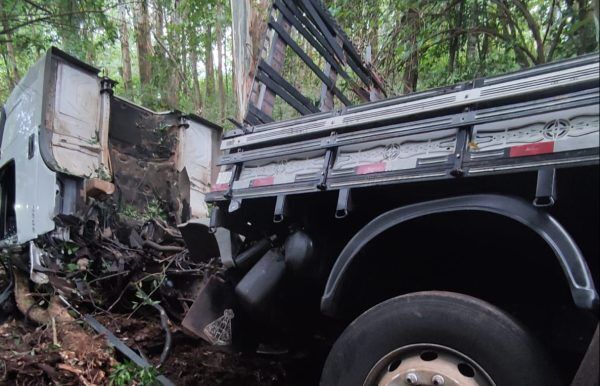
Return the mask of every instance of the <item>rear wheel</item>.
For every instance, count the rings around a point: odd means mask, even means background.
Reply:
[[[512,318],[492,305],[473,297],[447,292],[423,292],[398,297],[379,304],[366,312],[354,321],[343,333],[333,347],[326,361],[321,380],[321,386],[392,386],[415,385],[476,386],[500,386],[509,385],[548,386],[560,383],[541,348],[529,333]]]

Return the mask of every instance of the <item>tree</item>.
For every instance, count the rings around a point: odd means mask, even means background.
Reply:
[[[202,93],[200,87],[198,68],[198,64],[197,47],[193,46],[190,49],[190,62],[193,88],[194,92],[194,113],[202,115],[203,106]]]
[[[408,28],[411,32],[406,39],[406,50],[408,57],[405,64],[403,79],[403,92],[408,93],[416,91],[418,78],[419,54],[418,37],[420,30],[420,16],[418,10],[412,7],[407,10],[407,11],[403,19]]]
[[[214,94],[215,90],[214,81],[214,73],[213,50],[213,43],[212,28],[210,24],[205,26],[205,37],[204,41],[205,59],[205,71],[206,97],[207,99],[211,98]]]
[[[4,100],[23,74],[50,46],[54,45],[102,69],[118,82],[116,92],[155,110],[176,109],[200,113],[210,120],[221,123],[234,104],[238,106],[238,121],[243,118],[245,102],[251,87],[257,59],[262,51],[270,0],[0,0],[0,97]],[[363,0],[323,0],[362,55],[371,46],[374,66],[385,81],[390,94],[410,92],[471,80],[477,77],[497,74],[598,50],[597,0]],[[284,73],[293,84],[316,103],[319,99],[320,82],[291,51],[285,59]],[[242,22],[240,18],[231,19],[231,6],[243,6],[244,42],[234,44],[236,33],[230,22]],[[291,35],[321,68],[324,64],[318,53],[297,33]],[[277,117],[289,117],[292,112],[281,108],[282,103],[276,103]],[[231,77],[235,80],[234,88],[226,81]]]
[[[120,39],[121,50],[122,66],[121,76],[122,76],[124,88],[127,93],[131,92],[132,86],[132,73],[129,40],[129,34],[127,22],[127,10],[125,5],[122,0],[119,3],[119,11],[120,19],[119,23]]]
[[[144,87],[150,85],[152,78],[152,64],[151,60],[153,53],[152,45],[151,43],[149,13],[147,0],[139,0],[134,9],[136,40],[138,58],[139,74],[141,86]]]
[[[225,119],[225,111],[226,107],[225,102],[225,88],[223,74],[223,55],[225,50],[223,48],[224,41],[223,34],[223,25],[222,27],[223,18],[221,17],[222,11],[222,5],[220,1],[217,4],[216,30],[217,59],[217,75],[218,83],[219,105],[220,113],[219,117],[222,124]]]
[[[4,6],[2,4],[2,8],[0,11],[0,17],[2,17],[2,25],[6,33],[6,39],[5,43],[6,47],[6,55],[3,54],[5,62],[7,76],[11,88],[14,88],[20,80],[20,77],[17,65],[12,40],[13,42],[13,36],[10,30],[8,22],[8,17],[4,10]]]

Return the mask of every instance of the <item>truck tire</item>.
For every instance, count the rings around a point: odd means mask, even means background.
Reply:
[[[350,324],[335,343],[326,360],[321,379],[321,386],[376,386],[423,385],[514,386],[518,385],[537,386],[559,385],[560,382],[544,352],[535,340],[519,323],[497,308],[481,300],[461,294],[446,292],[420,292],[393,298],[377,305],[367,311]]]

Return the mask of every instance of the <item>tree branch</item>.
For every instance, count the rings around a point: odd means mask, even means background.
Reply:
[[[164,44],[153,31],[152,34],[161,48],[164,50],[167,55],[169,59],[174,65],[177,70],[177,72],[182,83],[186,91],[189,92],[187,85],[186,78],[184,74],[179,66],[179,64],[172,55],[168,49]]]
[[[512,0],[517,7],[521,12],[523,14],[536,42],[537,54],[537,59],[536,63],[540,64],[545,62],[544,44],[541,36],[539,27],[531,14],[525,5],[521,0]]]
[[[554,23],[554,15],[556,4],[556,0],[553,0],[549,13],[548,20],[546,24],[546,29],[544,35],[543,41],[545,45],[547,38],[550,30]]]
[[[109,10],[119,5],[112,5],[104,9],[100,10],[86,10],[67,12],[52,14],[44,16],[39,17],[22,22],[10,27],[0,30],[0,35],[5,35],[13,32],[20,28],[24,27],[28,25],[44,22],[54,19],[69,16],[88,14],[92,13],[97,14],[105,14]],[[14,17],[7,15],[2,21],[6,20],[7,22],[14,20]]]
[[[566,25],[566,20],[567,19],[563,18],[558,28],[547,56],[547,60],[550,61],[553,59],[554,53],[560,41],[560,39],[563,30]]]

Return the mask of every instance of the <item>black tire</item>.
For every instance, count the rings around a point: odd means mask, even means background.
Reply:
[[[350,324],[335,343],[326,360],[321,379],[321,386],[362,386],[371,370],[381,358],[401,347],[418,344],[435,344],[453,349],[472,359],[489,375],[497,386],[548,386],[561,384],[544,352],[532,336],[517,322],[505,313],[488,303],[469,296],[446,292],[420,292],[393,298],[377,305],[367,311]]]

